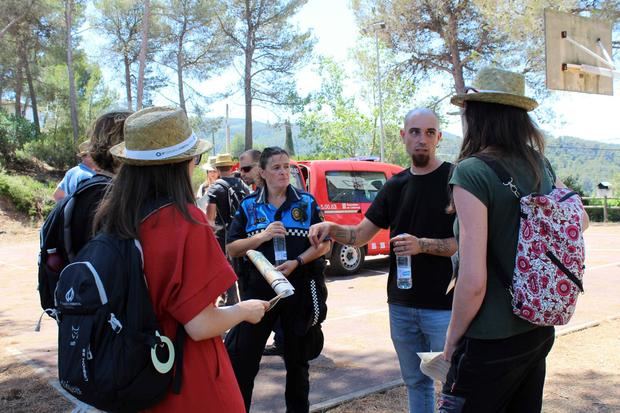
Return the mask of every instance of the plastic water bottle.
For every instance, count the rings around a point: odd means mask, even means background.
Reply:
[[[412,275],[411,256],[400,256],[396,255],[397,275],[397,287],[400,289],[412,289]],[[403,236],[407,234],[402,234],[399,236]]]
[[[411,260],[411,256],[396,256],[397,272],[397,287],[400,289],[412,289],[412,277]]]
[[[275,266],[279,266],[287,260],[286,241],[284,236],[274,236],[273,239],[275,263]]]

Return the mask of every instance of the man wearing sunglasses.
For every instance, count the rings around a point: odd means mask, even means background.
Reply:
[[[262,186],[262,182],[258,170],[258,162],[260,158],[261,151],[254,149],[250,149],[240,154],[239,159],[239,168],[242,181],[254,190]]]

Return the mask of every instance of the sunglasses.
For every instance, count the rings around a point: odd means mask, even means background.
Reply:
[[[195,156],[194,155],[193,162],[194,160],[194,165],[198,166],[200,163],[202,158],[202,154],[200,154]]]
[[[240,169],[242,172],[247,173],[251,171],[255,166],[255,163],[254,165],[250,165],[242,167]]]

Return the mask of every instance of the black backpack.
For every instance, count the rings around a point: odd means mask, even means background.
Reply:
[[[74,251],[71,239],[71,225],[76,199],[84,192],[96,186],[105,185],[110,185],[110,178],[102,175],[96,175],[79,183],[74,193],[61,200],[48,215],[40,231],[40,250],[38,262],[38,289],[42,308],[51,316],[54,305],[54,291],[60,273],[68,264],[74,260],[75,256],[79,251]]]
[[[182,353],[185,337],[184,327],[179,323],[172,356],[172,342],[159,334],[160,328],[149,295],[143,271],[141,246],[137,240],[119,238],[109,233],[100,233],[86,244],[72,262],[61,272],[55,292],[55,316],[59,324],[58,345],[58,372],[61,386],[78,399],[99,409],[107,411],[138,411],[153,405],[163,398],[172,383],[174,392],[179,394],[182,374]],[[173,363],[177,368],[173,378]],[[161,360],[169,361],[163,366]]]
[[[219,184],[221,186],[226,190],[228,195],[229,211],[229,215],[227,216],[222,215],[218,209],[218,214],[222,220],[225,224],[226,228],[228,228],[240,206],[242,199],[249,193],[238,178],[236,178],[238,182],[233,185],[223,179],[219,179],[215,181],[215,184]]]

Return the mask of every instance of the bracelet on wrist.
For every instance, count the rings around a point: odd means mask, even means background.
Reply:
[[[298,256],[294,259],[297,261],[298,265],[299,266],[305,265],[304,264],[304,262],[302,258],[300,257],[302,256]]]

